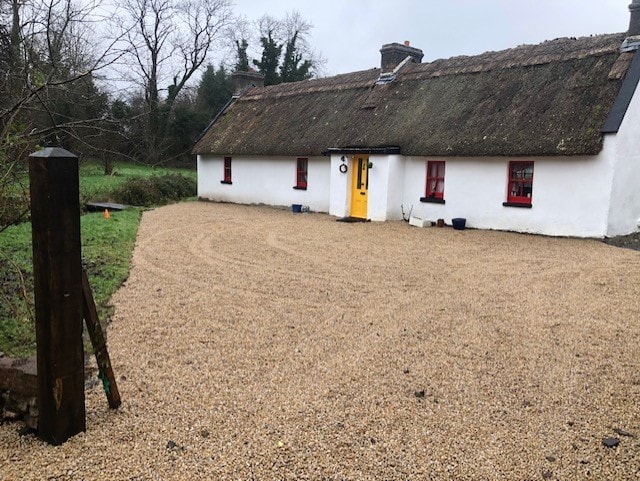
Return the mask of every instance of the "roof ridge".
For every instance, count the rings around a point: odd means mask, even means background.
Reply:
[[[604,55],[619,51],[625,33],[595,35],[588,37],[563,37],[545,41],[538,44],[525,44],[510,48],[497,51],[487,51],[480,54],[468,56],[456,56],[444,59],[437,59],[431,62],[413,65],[407,74],[419,77],[434,77],[467,73],[476,73],[502,69],[519,68],[556,62],[580,59],[592,56]]]
[[[401,74],[399,78],[424,78],[483,72],[502,69],[520,68],[529,66],[542,65],[554,62],[574,60],[592,56],[609,54],[618,51],[626,33],[592,35],[588,37],[563,37],[545,41],[538,44],[524,44],[519,46],[496,51],[487,51],[481,54],[456,56],[419,64],[412,64]],[[254,101],[266,98],[278,98],[315,93],[372,88],[379,77],[380,68],[340,74],[333,76],[306,80],[252,89],[239,99],[239,101]]]

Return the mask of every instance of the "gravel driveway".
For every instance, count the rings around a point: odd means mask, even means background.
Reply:
[[[116,313],[109,330],[109,348],[123,401],[122,409],[111,413],[98,385],[87,392],[87,431],[58,448],[45,445],[32,435],[19,436],[19,423],[0,425],[0,479],[113,480],[216,479],[412,480],[639,479],[640,469],[640,252],[612,247],[598,241],[542,237],[490,231],[414,228],[403,222],[347,224],[321,214],[295,214],[279,209],[206,203],[183,203],[144,213],[130,277],[114,298]],[[618,447],[605,447],[604,438],[617,438]]]

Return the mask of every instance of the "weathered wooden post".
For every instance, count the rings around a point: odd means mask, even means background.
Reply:
[[[86,429],[84,387],[83,308],[80,224],[78,157],[61,148],[45,148],[29,157],[36,325],[38,389],[38,435],[51,444],[58,445]]]

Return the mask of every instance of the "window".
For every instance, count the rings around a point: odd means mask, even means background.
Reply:
[[[293,189],[303,190],[307,189],[308,158],[298,158],[296,164],[296,184]]]
[[[426,190],[425,197],[419,199],[423,202],[444,203],[444,187],[445,165],[445,161],[427,161]]]
[[[509,179],[507,195],[507,202],[502,205],[517,207],[531,207],[534,164],[531,162],[509,162]]]
[[[226,184],[232,184],[232,173],[231,166],[232,158],[230,157],[224,157],[224,178],[221,182],[221,183]]]

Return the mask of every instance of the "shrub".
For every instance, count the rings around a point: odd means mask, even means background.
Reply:
[[[113,197],[114,201],[128,205],[141,206],[156,206],[178,201],[185,198],[195,196],[197,192],[196,181],[179,174],[166,174],[140,178],[131,178],[113,192]]]
[[[10,195],[0,195],[0,228],[5,226],[24,221],[29,215],[29,200],[26,196]]]

